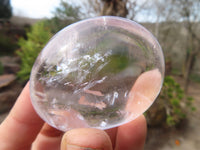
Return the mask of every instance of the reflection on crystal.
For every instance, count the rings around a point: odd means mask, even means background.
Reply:
[[[46,46],[38,57],[33,67],[30,81],[31,99],[34,107],[38,114],[48,123],[59,130],[66,131],[73,128],[86,127],[91,127],[103,129],[111,128],[133,120],[140,115],[152,104],[159,92],[162,84],[164,69],[164,62],[162,52],[158,43],[152,35],[145,29],[141,26],[131,21],[117,17],[99,17],[90,19],[77,23],[65,28],[56,35]]]

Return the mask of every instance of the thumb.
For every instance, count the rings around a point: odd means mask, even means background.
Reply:
[[[82,128],[78,129],[73,129],[65,133],[62,139],[61,146],[61,150],[83,150],[87,149],[92,150],[112,150],[112,144],[110,139],[106,132],[103,131],[98,129],[88,128]]]

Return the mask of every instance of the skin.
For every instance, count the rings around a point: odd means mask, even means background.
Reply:
[[[45,123],[40,118],[36,113],[33,108],[30,99],[29,86],[29,82],[23,90],[9,114],[2,124],[0,126],[0,149],[3,150],[47,150],[45,149],[52,150],[115,150],[143,150],[147,131],[147,127],[145,117],[142,115],[138,117],[134,120],[128,123],[118,127],[103,131],[98,129],[88,128],[83,128],[73,129],[65,133],[57,130]],[[135,103],[140,104],[144,104],[142,97],[137,98],[137,93],[141,94],[149,98],[153,102],[155,95],[151,98],[153,91],[159,90],[159,86],[161,82],[161,75],[158,70],[153,70],[144,73],[138,78],[131,91],[126,109],[131,112],[136,105]],[[135,98],[134,102],[131,98],[135,95],[131,93],[136,93]],[[154,82],[156,89],[152,89],[152,83]],[[138,108],[143,107],[143,105],[138,105],[137,109]]]
[[[0,149],[3,150],[47,150],[45,149],[52,150],[116,150],[142,150],[144,146],[147,131],[147,127],[145,117],[142,115],[138,117],[134,120],[128,123],[118,127],[103,131],[98,129],[88,128],[83,128],[73,129],[65,133],[57,130],[45,123],[40,118],[36,113],[33,108],[30,99],[29,86],[29,82],[23,90],[9,114],[2,124],[0,126]],[[157,69],[145,72],[139,77],[131,90],[126,108],[128,112],[136,111],[136,110],[146,106],[145,104],[149,101],[152,103],[156,96],[156,94],[159,90],[161,82],[161,75]],[[148,101],[144,100],[148,97]],[[136,112],[132,113],[136,115]],[[154,85],[152,89],[152,84]]]
[[[84,128],[74,129],[64,133],[55,129],[42,121],[36,113],[33,108],[30,100],[29,85],[27,84],[18,98],[14,106],[7,117],[4,121],[0,126],[0,149],[5,150],[46,150],[44,149],[53,150],[79,150],[88,148],[100,150],[113,150],[111,149],[120,150],[142,150],[145,142],[147,128],[146,127],[146,121],[143,115],[129,123],[116,128],[113,128],[105,131],[96,129],[88,128]]]

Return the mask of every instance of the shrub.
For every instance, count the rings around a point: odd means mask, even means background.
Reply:
[[[34,62],[38,54],[42,49],[50,38],[51,38],[52,34],[57,32],[64,27],[79,20],[80,19],[79,14],[80,16],[80,12],[79,7],[73,6],[72,6],[66,2],[62,1],[61,0],[60,6],[55,10],[54,15],[55,15],[52,19],[46,20],[44,20],[35,24],[27,34],[27,40],[23,39],[23,38],[19,40],[20,51],[18,49],[17,53],[20,57],[22,62],[21,65],[21,69],[18,73],[18,75],[22,80],[26,80],[29,79],[30,72]]]
[[[183,119],[184,120],[187,117],[186,114],[191,111],[195,111],[196,109],[193,105],[193,101],[195,100],[191,97],[187,97],[179,84],[170,76],[166,76],[164,80],[163,86],[161,91],[160,94],[155,102],[147,112],[145,112],[146,118],[147,118],[147,122],[149,126],[158,126],[171,127],[179,125]]]
[[[22,80],[28,80],[30,75],[31,69],[33,65],[35,60],[39,53],[43,48],[47,42],[52,36],[52,35],[49,28],[46,26],[45,25],[43,21],[37,23],[32,26],[29,32],[27,32],[27,40],[23,38],[19,39],[18,45],[19,43],[20,48],[17,52],[21,59],[21,68],[19,72],[18,73],[19,78]]]
[[[6,54],[12,54],[15,49],[17,48],[17,44],[13,41],[11,37],[7,36],[6,33],[2,32],[0,32],[0,46],[1,52],[0,50],[0,55],[6,55],[4,54],[8,55]]]
[[[194,100],[192,97],[187,97],[184,92],[181,88],[179,84],[170,76],[166,76],[164,80],[163,87],[159,97],[158,98],[159,100],[165,108],[167,117],[166,120],[166,124],[169,126],[174,126],[180,123],[180,121],[186,117],[187,109],[194,111],[195,109],[196,108],[192,105]]]

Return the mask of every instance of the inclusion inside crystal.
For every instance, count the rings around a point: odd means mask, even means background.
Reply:
[[[48,123],[59,130],[66,131],[75,128],[86,127],[90,127],[102,129],[108,129],[128,122],[136,118],[149,108],[157,96],[161,88],[164,72],[164,61],[161,49],[155,38],[143,27],[131,21],[117,17],[99,17],[91,19],[85,20],[65,28],[55,35],[42,51],[38,57],[33,67],[30,81],[31,99],[36,112]]]

